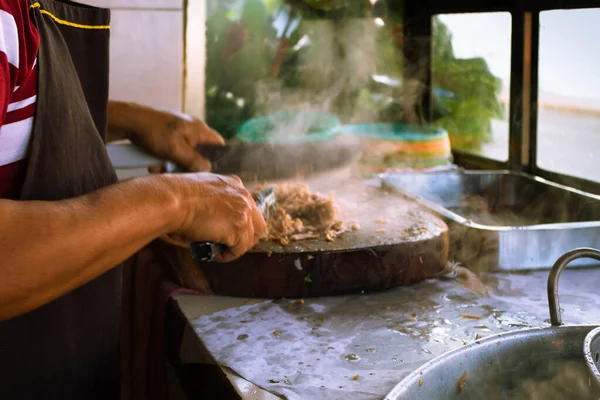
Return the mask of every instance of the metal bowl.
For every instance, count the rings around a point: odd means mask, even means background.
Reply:
[[[566,265],[577,258],[588,257],[600,260],[600,250],[582,248],[566,253],[554,264],[548,280],[548,295],[552,327],[530,329],[491,336],[445,354],[430,361],[404,379],[386,396],[385,400],[418,399],[557,399],[572,398],[597,400],[600,396],[600,389],[591,383],[592,378],[587,369],[582,345],[586,337],[597,326],[585,325],[562,326],[557,289],[559,275]]]
[[[592,382],[599,390],[600,388],[600,328],[596,328],[587,334],[584,341],[584,353],[587,367],[591,377]]]

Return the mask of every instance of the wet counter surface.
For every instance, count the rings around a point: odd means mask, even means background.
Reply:
[[[247,399],[271,398],[267,392],[290,399],[381,399],[404,377],[430,359],[480,338],[507,331],[550,325],[546,290],[548,270],[522,274],[494,273],[480,277],[488,291],[487,295],[477,294],[456,280],[433,280],[380,293],[299,300],[282,300],[270,301],[208,296],[178,296],[177,304],[193,328],[193,334],[228,374],[232,386]],[[561,276],[559,291],[564,324],[600,324],[600,268],[571,269],[567,268]],[[182,356],[191,349],[182,348]]]

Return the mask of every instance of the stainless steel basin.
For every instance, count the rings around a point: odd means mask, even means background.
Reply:
[[[598,400],[598,392],[590,384],[585,362],[583,356],[583,339],[595,326],[564,326],[548,328],[539,328],[492,336],[457,349],[431,361],[409,375],[386,396],[384,400],[400,400],[429,399],[433,400],[468,399],[504,400],[510,399],[533,400],[537,399],[552,400],[565,399]]]
[[[563,325],[559,301],[558,288],[560,275],[567,265],[584,258],[600,259],[600,250],[580,248],[568,252],[558,259],[549,274],[547,288],[551,326],[547,328],[535,328],[494,335],[448,352],[430,361],[406,377],[386,396],[384,400],[441,399],[482,399],[497,400],[512,399],[535,400],[539,399],[550,400],[576,399],[593,400],[600,398],[600,388],[591,379],[596,376],[587,369],[584,341],[596,327],[587,325]]]
[[[389,173],[381,176],[383,185],[414,199],[442,217],[450,227],[450,258],[478,271],[548,269],[562,254],[576,247],[600,247],[600,197],[547,181],[530,175],[505,171],[471,171],[456,170],[444,172],[420,173]],[[595,260],[582,259],[572,263],[576,266],[599,265]]]

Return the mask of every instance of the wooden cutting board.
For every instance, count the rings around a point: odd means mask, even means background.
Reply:
[[[444,268],[448,255],[448,228],[442,220],[422,209],[415,203],[398,195],[360,182],[351,181],[336,185],[334,194],[339,205],[341,219],[347,222],[357,222],[361,228],[356,231],[345,232],[334,241],[312,240],[293,242],[285,246],[273,243],[261,242],[251,251],[236,261],[226,264],[193,262],[189,255],[189,249],[170,245],[166,243],[157,243],[158,254],[171,265],[177,280],[183,286],[207,293],[232,296],[264,298],[296,298],[379,291],[432,278]],[[324,186],[332,186],[323,180],[311,186],[311,190],[328,193]]]

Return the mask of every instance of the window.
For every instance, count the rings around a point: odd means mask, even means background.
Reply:
[[[290,2],[282,0],[210,0],[207,10],[206,120],[209,124],[227,138],[234,137],[246,121],[297,109],[309,108],[337,116],[344,128],[350,125],[379,134],[375,124],[386,124],[405,136],[394,124],[413,124],[430,123],[447,131],[453,148],[501,161],[508,160],[508,99],[510,75],[511,17],[509,13],[489,13],[438,15],[433,18],[431,107],[432,121],[408,103],[412,98],[417,106],[426,92],[419,77],[405,76],[404,45],[410,38],[404,38],[404,8],[401,0],[371,0],[363,2],[308,0]],[[380,168],[407,164],[416,167],[444,164],[449,160],[448,138],[433,143],[428,134],[417,136],[424,143],[407,150],[397,151],[401,156],[365,161]],[[410,60],[425,73],[427,65],[419,60]],[[422,128],[409,127],[417,132]]]
[[[508,114],[508,106],[510,79],[511,13],[470,13],[468,14],[448,14],[435,16],[433,21],[432,74],[433,96],[432,105],[435,123],[449,132],[453,149],[476,154],[501,161],[508,161],[508,137],[509,133]]]
[[[234,136],[238,127],[249,119],[297,109],[310,108],[336,115],[345,124],[361,123],[394,122],[401,110],[402,48],[402,27],[401,6],[389,10],[385,0],[374,0],[367,2],[343,2],[336,0],[306,0],[290,2],[282,0],[210,0],[207,9],[206,117],[208,124],[228,138]]]
[[[596,51],[600,33],[600,9],[585,9],[581,10],[554,10],[540,13],[540,36],[539,59],[537,165],[543,169],[600,182],[600,72],[600,52]]]

